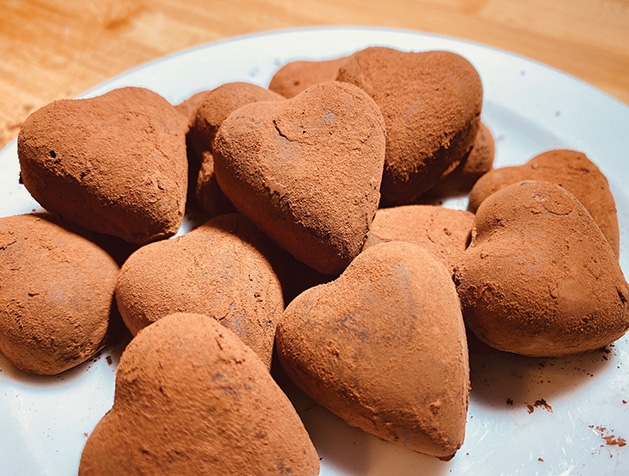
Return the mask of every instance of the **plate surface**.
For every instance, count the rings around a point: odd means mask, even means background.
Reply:
[[[466,474],[541,475],[572,475],[625,474],[629,465],[629,446],[622,445],[629,436],[629,336],[624,337],[604,350],[585,355],[552,359],[533,359],[497,352],[470,338],[470,356],[472,389],[465,444],[451,461],[443,462],[377,439],[347,425],[297,391],[288,389],[321,456],[322,475],[353,475],[386,476]],[[629,107],[582,82],[532,61],[476,44],[411,31],[367,28],[315,28],[274,32],[210,44],[169,56],[125,73],[84,94],[87,98],[124,85],[145,86],[177,104],[194,93],[231,81],[249,81],[265,87],[279,66],[294,59],[331,59],[371,45],[385,45],[408,51],[440,49],[457,52],[472,62],[481,75],[484,87],[483,119],[496,137],[496,167],[522,163],[536,154],[552,148],[570,148],[585,152],[607,175],[618,206],[621,232],[621,264],[626,275],[629,270],[629,163],[625,158],[629,145]],[[76,475],[82,446],[98,421],[112,405],[115,372],[123,342],[82,365],[57,377],[35,377],[19,372],[0,356],[0,473],[10,475]],[[15,141],[0,152],[0,217],[40,209],[18,181],[19,171]],[[462,201],[450,205],[465,206]]]

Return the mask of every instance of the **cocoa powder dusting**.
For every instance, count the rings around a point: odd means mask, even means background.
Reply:
[[[188,126],[186,118],[161,96],[144,88],[127,87],[114,90],[95,98],[56,101],[34,112],[25,120],[18,137],[18,152],[21,180],[33,197],[47,210],[92,231],[116,236],[130,242],[142,244],[173,235],[178,231],[183,219],[187,186],[187,165],[185,135]]]
[[[319,473],[319,460],[315,449],[292,404],[271,377],[264,363],[233,333],[208,316],[178,313],[167,316],[139,333],[123,352],[117,374],[113,407],[96,426],[88,438],[80,460],[79,476],[111,474],[193,474],[197,475],[240,474],[296,475],[315,476]]]
[[[475,215],[471,241],[454,273],[466,323],[479,339],[498,349],[530,356],[547,357],[566,355],[594,350],[609,344],[624,334],[629,327],[629,288],[612,249],[591,216],[574,196],[558,185],[540,181],[526,181],[510,185],[491,195],[482,202]]]
[[[479,129],[483,90],[479,75],[471,64],[459,55],[445,51],[413,52],[404,52],[384,47],[370,47],[352,54],[339,70],[337,80],[350,83],[362,88],[372,97],[381,110],[385,119],[387,135],[386,156],[381,190],[383,203],[387,205],[398,205],[410,203],[438,183],[442,176],[456,167],[471,149]]]
[[[214,142],[214,167],[218,184],[240,213],[246,216],[274,241],[302,262],[324,274],[338,274],[360,253],[378,205],[385,150],[384,120],[377,105],[363,90],[349,84],[333,81],[314,85],[291,99],[278,102],[259,102],[246,105],[235,111],[223,122]]]

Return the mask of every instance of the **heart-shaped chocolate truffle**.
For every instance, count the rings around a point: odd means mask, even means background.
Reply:
[[[259,358],[230,331],[206,316],[193,314],[171,314],[140,332],[123,352],[117,372],[113,407],[100,421],[88,439],[81,457],[79,476],[135,474],[152,475],[158,474],[211,476],[218,475],[293,475],[316,476],[319,471],[319,458],[300,419],[291,403],[272,378]]]
[[[76,366],[92,357],[104,347],[111,322],[114,288],[119,270],[118,265],[108,253],[84,236],[69,230],[58,218],[47,214],[0,217],[0,352],[18,368],[27,372],[44,375],[55,375]]]
[[[389,242],[373,246],[359,255],[337,280],[306,290],[288,306],[278,326],[276,341],[279,359],[288,376],[306,393],[350,424],[388,441],[394,442],[419,452],[445,459],[450,458],[463,443],[469,392],[469,375],[467,341],[458,298],[449,271],[429,252],[415,243]]]
[[[212,145],[217,132],[221,124],[230,113],[246,104],[263,101],[284,101],[283,97],[265,88],[246,82],[229,82],[221,85],[206,93],[194,116],[187,138],[188,150],[190,162],[190,169],[195,190],[194,195],[205,212],[211,217],[235,211],[233,206],[223,193],[217,183],[214,171],[214,163],[212,153]]]
[[[282,287],[271,262],[275,253],[280,251],[264,234],[239,213],[218,216],[185,235],[143,246],[131,255],[122,267],[115,288],[116,301],[122,318],[134,336],[143,328],[173,312],[187,312],[208,314],[239,335],[244,342],[256,352],[270,369],[276,325],[284,309]]]
[[[617,257],[620,252],[620,239],[617,212],[614,198],[610,190],[608,180],[596,165],[583,153],[567,149],[557,149],[543,152],[522,165],[518,166],[503,167],[491,170],[477,181],[470,193],[468,209],[474,213],[486,198],[499,190],[512,184],[526,180],[539,180],[555,183],[566,189],[578,199],[592,216],[609,242]]]
[[[383,204],[397,205],[410,203],[437,183],[448,171],[453,170],[471,149],[479,127],[483,93],[480,77],[472,64],[460,55],[446,51],[406,52],[384,47],[370,47],[352,54],[339,69],[338,80],[351,83],[365,90],[379,106],[385,119],[387,138],[385,165],[381,191]]]
[[[570,193],[563,188],[550,182],[530,181],[510,185],[491,195],[481,203],[474,220],[471,244],[464,253],[455,275],[466,324],[485,343],[500,350],[532,356],[545,357],[559,356],[594,350],[609,344],[623,335],[629,327],[629,289],[615,255],[601,231],[583,205]]]
[[[114,90],[96,98],[56,101],[31,114],[23,124],[18,139],[18,152],[21,170],[21,179],[32,196],[47,210],[92,231],[116,236],[130,242],[142,244],[172,235],[178,231],[183,219],[187,186],[187,163],[185,139],[187,119],[158,94],[143,88],[128,87]]]
[[[301,261],[324,274],[338,274],[359,254],[378,205],[385,146],[384,120],[376,104],[364,91],[352,85],[333,81],[312,86],[293,98],[282,102],[261,102],[245,105],[229,115],[222,124],[214,142],[214,166],[218,184],[237,209],[245,215],[277,243]]]

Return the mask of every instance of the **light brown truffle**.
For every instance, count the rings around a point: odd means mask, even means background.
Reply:
[[[614,198],[610,190],[608,181],[599,168],[582,153],[577,151],[565,149],[558,149],[544,152],[534,157],[524,164],[519,166],[504,167],[495,169],[483,176],[475,185],[470,193],[468,210],[474,212],[487,197],[499,190],[514,183],[526,180],[540,180],[555,183],[566,189],[578,199],[592,216],[609,242],[617,258],[620,252],[620,238],[617,212]]]
[[[468,193],[481,176],[492,170],[495,156],[495,142],[492,133],[486,125],[481,123],[472,148],[468,155],[466,155],[456,168],[446,175],[433,187],[419,198],[428,198],[432,199],[457,195]]]
[[[208,314],[233,331],[260,356],[270,369],[276,324],[284,309],[281,285],[270,261],[274,248],[267,238],[244,217],[238,214],[228,214],[216,218],[182,236],[144,246],[131,255],[121,268],[115,291],[117,305],[124,322],[134,336],[141,329],[173,312],[188,312]]]
[[[43,215],[22,215],[0,218],[0,352],[19,369],[35,374],[54,375],[76,366],[93,356],[104,347],[113,307],[114,287],[119,268],[115,261],[102,249],[85,237],[67,230],[54,217]]]
[[[103,417],[89,437],[81,456],[79,476],[127,474],[152,475],[156,474],[253,476],[288,475],[316,476],[319,471],[319,460],[315,449],[302,423],[290,402],[273,380],[258,357],[231,332],[206,316],[191,314],[172,314],[145,329],[134,338],[123,353],[117,373],[113,408]]]
[[[457,54],[443,51],[405,52],[383,47],[371,47],[352,54],[339,70],[337,80],[351,83],[364,89],[380,107],[385,120],[387,137],[386,156],[381,192],[384,205],[398,205],[410,203],[437,183],[444,174],[453,169],[471,149],[479,128],[483,92],[480,77],[470,62]]]
[[[465,252],[455,275],[466,324],[485,343],[500,350],[532,356],[545,357],[559,356],[594,350],[609,344],[623,335],[629,327],[629,289],[613,251],[590,215],[574,196],[558,185],[539,180],[510,185],[491,195],[481,203],[474,220],[471,243]]]
[[[307,394],[351,425],[382,438],[419,452],[449,460],[463,443],[469,392],[469,371],[467,341],[457,293],[448,271],[431,253],[417,245],[399,242],[377,244],[361,253],[337,280],[305,291],[288,306],[278,326],[277,349],[280,363],[290,378]]]
[[[240,107],[250,103],[264,101],[284,101],[283,97],[265,88],[247,82],[232,82],[221,85],[204,95],[203,101],[198,107],[191,123],[191,127],[187,137],[191,174],[193,174],[194,194],[198,202],[210,218],[221,214],[234,212],[235,208],[220,189],[215,177],[212,153],[212,143],[221,124],[229,114]]]
[[[314,61],[296,61],[290,62],[281,67],[274,75],[269,84],[269,90],[276,92],[286,98],[292,98],[304,90],[313,85],[318,83],[336,80],[339,68],[345,63],[347,57],[335,58],[337,59]]]
[[[403,241],[413,243],[422,246],[435,255],[446,267],[449,271],[453,270],[466,248],[469,241],[474,216],[471,212],[430,205],[406,205],[397,207],[379,209],[372,223],[364,249],[368,248],[382,242],[397,241]]]
[[[47,210],[92,231],[116,236],[133,243],[145,243],[173,235],[178,231],[183,219],[187,186],[187,163],[185,145],[186,121],[166,99],[144,88],[128,87],[114,90],[98,97],[86,99],[56,101],[31,114],[24,123],[18,136],[18,152],[22,181],[33,197]]]
[[[237,209],[251,220],[274,241],[302,262],[324,274],[339,274],[361,250],[378,205],[385,146],[384,122],[378,107],[364,91],[352,85],[335,81],[314,85],[293,98],[280,102],[262,102],[245,105],[234,112],[223,122],[214,142],[214,165],[218,184]]]
[[[176,110],[181,114],[185,116],[188,120],[190,125],[192,124],[196,116],[198,110],[205,100],[206,96],[211,92],[208,90],[204,90],[198,92],[194,94],[175,106]]]

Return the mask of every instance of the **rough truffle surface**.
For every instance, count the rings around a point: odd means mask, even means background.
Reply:
[[[227,214],[216,218],[182,236],[144,246],[131,255],[121,268],[115,291],[118,308],[126,325],[134,336],[141,329],[171,313],[186,312],[208,314],[233,331],[260,356],[270,368],[276,324],[284,309],[281,284],[269,260],[275,247],[267,238],[244,217],[238,214]]]
[[[79,476],[127,474],[150,475],[159,474],[240,476],[294,475],[317,476],[319,469],[319,460],[311,441],[291,403],[273,380],[258,357],[231,332],[205,316],[190,314],[172,314],[146,329],[133,339],[123,353],[117,373],[113,408],[102,419],[89,437],[81,457]]]
[[[352,85],[333,81],[312,86],[293,98],[280,102],[261,102],[246,105],[233,112],[222,124],[214,143],[214,165],[218,184],[237,209],[245,215],[278,244],[302,262],[324,274],[339,274],[361,250],[378,205],[385,146],[384,122],[378,107],[364,91]]]
[[[445,459],[451,458],[463,442],[469,394],[469,371],[467,341],[457,293],[448,271],[432,254],[417,245],[399,242],[377,244],[360,254],[337,280],[307,290],[290,303],[278,327],[277,348],[280,362],[291,379],[317,402],[326,407],[350,424],[385,440],[397,443],[415,451]]]
[[[147,89],[128,87],[114,90],[96,98],[56,101],[31,114],[23,124],[18,139],[18,151],[22,181],[30,193],[45,209],[85,228],[101,233],[113,235],[133,243],[145,243],[176,234],[183,219],[187,186],[187,162],[185,140],[187,119],[162,97]]]
[[[474,212],[487,197],[499,190],[515,183],[526,180],[539,180],[555,183],[563,187],[576,197],[590,213],[610,244],[617,257],[620,252],[620,237],[617,212],[614,198],[610,190],[608,180],[596,165],[584,154],[577,151],[565,149],[557,149],[543,152],[522,165],[494,169],[479,179],[470,193],[468,210]]]
[[[204,96],[195,113],[187,139],[191,163],[191,168],[194,172],[195,196],[204,211],[211,217],[235,211],[234,207],[221,190],[218,185],[214,171],[214,162],[212,154],[212,145],[217,132],[220,126],[230,113],[243,106],[250,103],[264,101],[282,101],[283,97],[265,88],[247,82],[232,82],[223,84],[210,91]]]
[[[510,185],[490,196],[480,204],[474,222],[471,242],[454,274],[466,324],[484,342],[500,350],[531,356],[548,357],[565,355],[594,350],[609,344],[623,335],[629,327],[629,289],[613,251],[590,215],[576,198],[562,187],[548,182],[530,181]]]
[[[18,215],[0,218],[0,352],[19,369],[36,374],[51,375],[60,373],[82,363],[104,347],[113,305],[114,288],[119,268],[115,261],[102,249],[91,241],[60,226],[58,221],[47,215]]]
[[[432,188],[420,197],[434,198],[450,196],[469,193],[477,181],[485,174],[492,170],[495,156],[495,141],[491,132],[487,126],[481,122],[480,127],[471,150],[463,159],[456,168],[446,175]]]
[[[479,127],[483,93],[480,77],[471,63],[459,55],[446,51],[405,52],[383,47],[371,47],[352,54],[339,70],[338,80],[351,83],[365,90],[379,106],[385,119],[387,138],[385,165],[381,191],[383,204],[398,205],[410,203],[437,183],[444,174],[453,169],[471,149]]]
[[[364,250],[381,242],[402,241],[413,243],[422,246],[432,253],[452,272],[468,245],[474,216],[471,212],[430,205],[406,205],[389,208],[381,208],[377,212],[369,232]]]
[[[347,57],[336,58],[336,59],[316,61],[296,61],[290,62],[281,67],[274,75],[269,84],[269,89],[287,98],[292,98],[304,90],[313,85],[318,83],[336,80],[339,68],[345,63]]]

